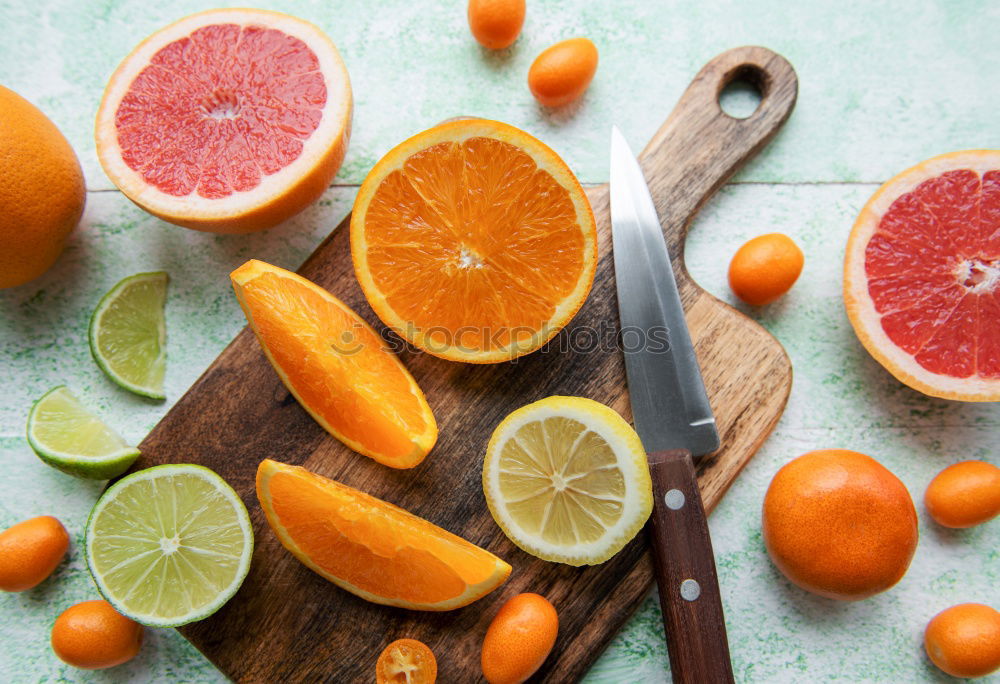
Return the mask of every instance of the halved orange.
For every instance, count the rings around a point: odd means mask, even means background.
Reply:
[[[481,598],[502,584],[511,573],[511,566],[491,553],[396,506],[302,468],[265,459],[258,467],[256,482],[257,494],[270,526],[286,549],[312,570],[344,589],[368,601],[416,610],[441,611],[460,608]]]
[[[878,189],[861,211],[847,243],[844,268],[844,296],[847,314],[858,337],[869,353],[901,382],[927,395],[961,401],[1000,401],[1000,150],[969,150],[933,157],[897,175]]]
[[[107,175],[129,199],[164,220],[194,229],[224,233],[243,233],[269,228],[307,207],[328,187],[344,159],[351,127],[352,98],[348,72],[333,43],[319,28],[303,20],[273,11],[234,8],[211,10],[188,16],[150,35],[125,58],[110,79],[99,107],[95,129],[97,154]]]
[[[571,320],[590,292],[597,261],[596,227],[591,207],[576,177],[555,152],[527,133],[501,122],[464,118],[439,125],[402,142],[378,162],[366,178],[357,196],[351,222],[351,245],[355,271],[367,299],[381,319],[403,337],[426,352],[451,360],[481,363],[503,362],[539,348]]]
[[[419,386],[387,344],[362,318],[329,292],[297,274],[257,260],[250,260],[230,274],[237,298],[269,361],[289,391],[324,429],[352,449],[394,468],[410,468],[420,463],[437,440],[436,422]]]

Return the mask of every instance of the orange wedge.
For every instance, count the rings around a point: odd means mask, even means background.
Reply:
[[[591,207],[576,177],[557,154],[530,134],[498,121],[466,119],[442,124],[402,142],[376,164],[359,190],[351,219],[351,247],[356,275],[371,306],[386,324],[419,348],[446,359],[476,363],[502,362],[538,349],[572,319],[590,292],[597,261],[596,227]]]
[[[417,383],[382,339],[362,318],[329,292],[295,273],[252,259],[230,274],[237,298],[266,355],[288,390],[324,429],[352,449],[392,468],[412,468],[421,462],[437,440],[437,429],[434,417]]]
[[[257,494],[270,526],[286,549],[312,570],[344,589],[371,602],[417,610],[440,611],[456,609],[472,603],[501,585],[511,573],[510,565],[487,551],[404,510],[359,491],[301,468],[265,459],[258,467],[256,482]]]

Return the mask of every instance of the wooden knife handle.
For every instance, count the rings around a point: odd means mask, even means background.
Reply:
[[[731,49],[716,56],[701,69],[682,96],[671,114],[642,152],[640,159],[656,208],[667,236],[675,271],[683,266],[683,236],[689,223],[700,208],[731,175],[758,152],[779,130],[794,108],[797,96],[797,77],[790,63],[780,55],[764,47],[749,46]],[[762,96],[758,108],[747,118],[735,118],[723,111],[718,100],[722,90],[735,79],[745,81],[755,86]]]
[[[697,684],[713,684],[733,681],[725,623],[707,520],[701,500],[691,454],[687,449],[653,452],[648,458],[653,491],[654,504],[648,527],[673,678],[674,682]]]

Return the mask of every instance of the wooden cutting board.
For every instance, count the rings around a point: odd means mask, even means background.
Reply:
[[[503,416],[525,404],[553,394],[591,396],[630,417],[622,355],[612,344],[618,324],[606,185],[586,190],[598,222],[600,259],[592,291],[577,317],[547,348],[509,363],[486,365],[455,364],[426,354],[408,353],[402,358],[427,395],[439,423],[439,442],[423,464],[410,471],[391,470],[351,451],[323,431],[285,390],[248,328],[241,332],[141,444],[140,468],[165,463],[200,463],[220,473],[240,494],[253,520],[256,545],[249,575],[238,594],[212,617],[179,630],[231,679],[242,682],[372,682],[377,654],[392,640],[408,636],[426,642],[438,657],[441,682],[481,682],[479,652],[486,627],[504,600],[527,590],[547,596],[558,609],[561,629],[554,649],[534,681],[561,682],[578,680],[647,594],[654,579],[643,533],[603,566],[579,568],[537,560],[510,543],[490,517],[481,489],[481,464],[488,438]],[[759,46],[724,52],[704,67],[640,157],[663,225],[692,336],[721,435],[722,449],[699,462],[699,481],[707,510],[714,506],[778,421],[790,391],[792,368],[782,346],[760,326],[697,287],[685,268],[683,252],[686,229],[697,211],[736,169],[763,147],[789,116],[798,93],[795,73],[785,59]],[[514,567],[507,584],[467,608],[444,613],[405,611],[364,602],[314,574],[285,551],[269,528],[253,491],[256,467],[264,457],[300,465],[398,505],[499,555]],[[300,273],[336,294],[380,330],[381,326],[354,280],[346,218],[301,267]],[[762,92],[762,103],[748,119],[732,119],[718,107],[719,91],[733,79],[749,80]],[[603,342],[590,352],[559,352],[559,344],[574,339],[581,346],[595,330]]]

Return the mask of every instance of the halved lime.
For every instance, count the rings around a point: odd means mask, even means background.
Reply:
[[[198,464],[161,465],[133,473],[112,485],[96,504],[87,523],[85,549],[87,564],[101,594],[122,614],[148,626],[173,627],[202,619],[214,613],[237,592],[248,571],[253,548],[253,533],[247,510],[236,492],[215,472]]]
[[[28,416],[27,437],[30,446],[45,463],[61,471],[79,477],[91,479],[108,479],[121,474],[136,460],[140,453],[138,449],[130,445],[88,408],[65,386],[60,385],[50,390],[34,403]]]
[[[163,387],[166,359],[164,307],[168,280],[167,272],[137,273],[120,281],[101,299],[91,319],[89,333],[90,346],[94,359],[103,371],[118,385],[137,394],[156,399],[164,399]]]

